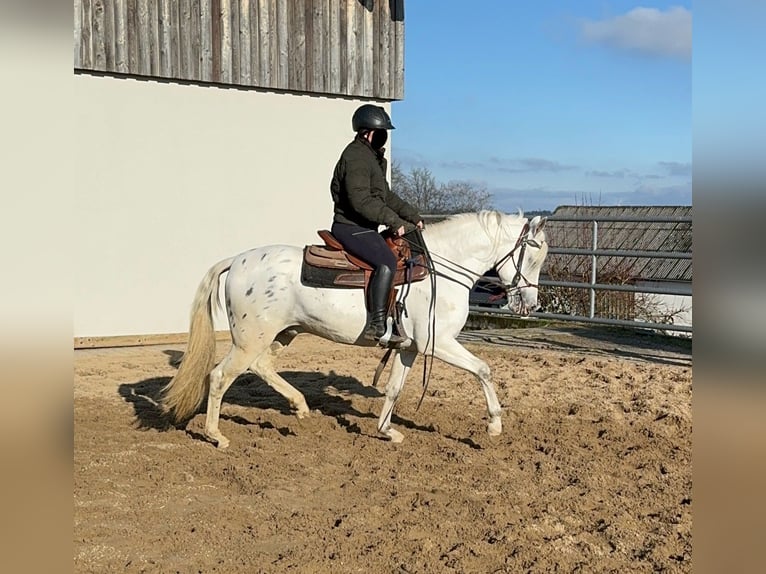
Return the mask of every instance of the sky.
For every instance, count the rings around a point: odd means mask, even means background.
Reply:
[[[397,129],[392,133],[391,157],[406,173],[413,167],[427,167],[439,182],[461,180],[483,185],[492,194],[495,208],[510,212],[554,209],[560,205],[692,205],[692,11],[690,2],[584,0],[513,1],[405,1],[405,99],[392,103],[392,120]]]
[[[696,0],[695,5],[697,16],[695,28],[695,52],[693,77],[694,103],[694,152],[699,160],[695,168],[702,182],[722,180],[729,189],[738,185],[756,183],[761,194],[766,176],[766,163],[764,157],[766,126],[763,101],[766,101],[766,74],[762,73],[763,63],[766,16],[766,3],[762,0],[729,0],[722,2]],[[729,193],[722,198],[731,197]]]

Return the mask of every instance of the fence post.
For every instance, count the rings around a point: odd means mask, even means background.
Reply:
[[[590,290],[590,313],[589,318],[595,318],[595,302],[596,292],[593,287],[596,283],[597,277],[597,256],[598,255],[592,254],[591,287]],[[592,238],[592,251],[596,251],[598,247],[598,222],[593,219]]]

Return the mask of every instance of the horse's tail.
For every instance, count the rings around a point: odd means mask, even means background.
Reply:
[[[214,303],[219,307],[218,293],[219,277],[230,268],[234,258],[230,258],[217,263],[209,269],[199,285],[192,306],[188,344],[187,348],[176,374],[162,391],[162,405],[164,411],[175,424],[189,420],[200,406],[208,389],[209,382],[208,376],[215,364],[216,345],[213,321],[213,307]]]

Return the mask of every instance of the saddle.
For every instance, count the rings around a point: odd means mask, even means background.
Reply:
[[[346,252],[341,244],[329,230],[318,230],[319,237],[324,241],[324,245],[309,245],[305,247],[301,276],[301,282],[306,286],[329,288],[366,288],[373,268],[364,261]],[[384,233],[385,241],[397,257],[397,266],[394,276],[394,286],[423,280],[428,274],[425,258],[423,254],[418,254],[413,257],[410,247],[404,239]]]

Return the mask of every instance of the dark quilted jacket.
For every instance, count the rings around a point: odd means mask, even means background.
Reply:
[[[385,176],[387,168],[387,163],[382,150],[379,154],[363,138],[355,138],[343,151],[336,165],[331,183],[331,192],[334,205],[334,222],[355,224],[370,229],[377,229],[379,223],[395,229],[404,226],[408,232],[421,218],[417,210],[391,191]]]

